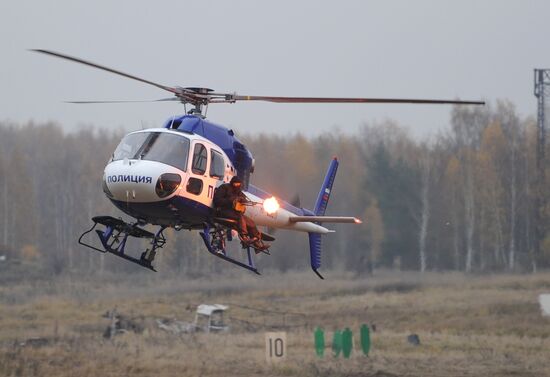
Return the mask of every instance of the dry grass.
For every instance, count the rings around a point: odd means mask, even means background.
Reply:
[[[20,284],[0,287],[0,375],[13,376],[216,376],[220,375],[333,376],[550,376],[550,318],[542,318],[537,302],[538,294],[550,291],[550,274],[475,277],[456,274],[401,274],[383,273],[365,280],[334,272],[321,282],[311,273],[268,274],[263,277],[241,274],[188,281],[159,274],[140,273],[132,276],[84,279],[75,276],[49,282]],[[191,321],[195,306],[200,303],[230,303],[233,331],[228,334],[169,335],[155,328],[152,319],[163,317]],[[376,324],[371,355],[367,359],[356,349],[350,360],[334,359],[328,348],[324,359],[315,357],[312,341],[313,327],[322,326],[330,339],[334,329],[350,327],[356,336],[362,323]],[[264,357],[264,330],[282,323],[296,325],[287,329],[289,356],[285,362],[274,366],[266,365]],[[111,341],[103,340],[102,333],[109,322],[100,315],[116,306],[119,312],[142,318],[147,328],[143,334],[126,333]],[[43,346],[19,346],[19,342],[32,337],[46,338],[50,342]],[[251,306],[265,309],[306,314],[289,316],[248,311]],[[419,334],[422,344],[417,347],[408,344],[405,339],[409,333]],[[252,322],[254,326],[246,326],[238,319]]]

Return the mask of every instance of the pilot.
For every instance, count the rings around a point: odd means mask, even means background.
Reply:
[[[244,243],[250,245],[255,249],[260,251],[268,249],[269,245],[261,242],[261,234],[252,219],[244,214],[245,209],[244,204],[249,200],[242,191],[242,181],[235,175],[229,183],[222,184],[215,191],[213,200],[217,215],[221,217],[237,220],[240,236]]]

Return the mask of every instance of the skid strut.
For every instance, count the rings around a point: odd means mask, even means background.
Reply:
[[[82,234],[78,240],[79,244],[103,253],[109,253],[156,272],[152,264],[155,256],[158,249],[162,248],[166,242],[163,232],[165,228],[163,225],[155,234],[137,226],[139,224],[129,224],[120,219],[117,219],[110,216],[97,216],[92,218],[94,225],[87,231]],[[151,239],[151,246],[142,253],[140,259],[130,255],[126,254],[125,249],[128,237]],[[95,229],[97,234],[103,247],[103,250],[82,241],[83,237],[93,231],[98,224],[105,226],[104,230]]]
[[[247,255],[247,263],[244,263],[227,255],[225,241],[226,237],[231,241],[230,229],[228,230],[218,227],[213,227],[209,224],[205,222],[203,231],[200,234],[208,251],[215,256],[241,267],[260,275],[260,273],[257,269],[254,262],[253,253],[250,246],[245,248]]]

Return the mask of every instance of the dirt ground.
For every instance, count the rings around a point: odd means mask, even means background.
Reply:
[[[192,280],[145,271],[125,276],[84,277],[76,275],[48,280],[5,284],[0,287],[0,376],[11,376],[339,376],[550,376],[550,317],[542,317],[537,299],[539,294],[550,292],[550,274],[477,276],[456,274],[433,273],[425,274],[383,272],[360,278],[342,273],[327,273],[326,280],[321,281],[312,273],[269,273],[261,277],[236,273],[232,276],[215,276]],[[232,330],[225,334],[171,334],[158,329],[155,319],[193,320],[196,306],[202,303],[219,303],[231,306],[225,316]],[[266,363],[264,332],[272,330],[286,331],[287,337],[287,359],[272,366]],[[102,336],[111,321],[102,315],[115,308],[144,327],[141,333],[127,332],[109,340]],[[347,327],[354,332],[354,349],[350,359],[335,358],[330,347],[333,332]],[[375,325],[370,356],[363,356],[359,346],[359,329],[362,324]],[[312,333],[318,325],[325,330],[327,347],[323,358],[316,357]],[[421,344],[416,346],[406,341],[409,334],[418,334]]]

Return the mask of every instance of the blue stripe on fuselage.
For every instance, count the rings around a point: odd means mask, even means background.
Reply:
[[[302,216],[306,214],[303,209],[296,207],[285,201],[279,198],[278,199],[279,205],[286,210],[298,216]],[[257,187],[250,184],[247,191],[256,196],[264,200],[273,196],[275,196]]]

